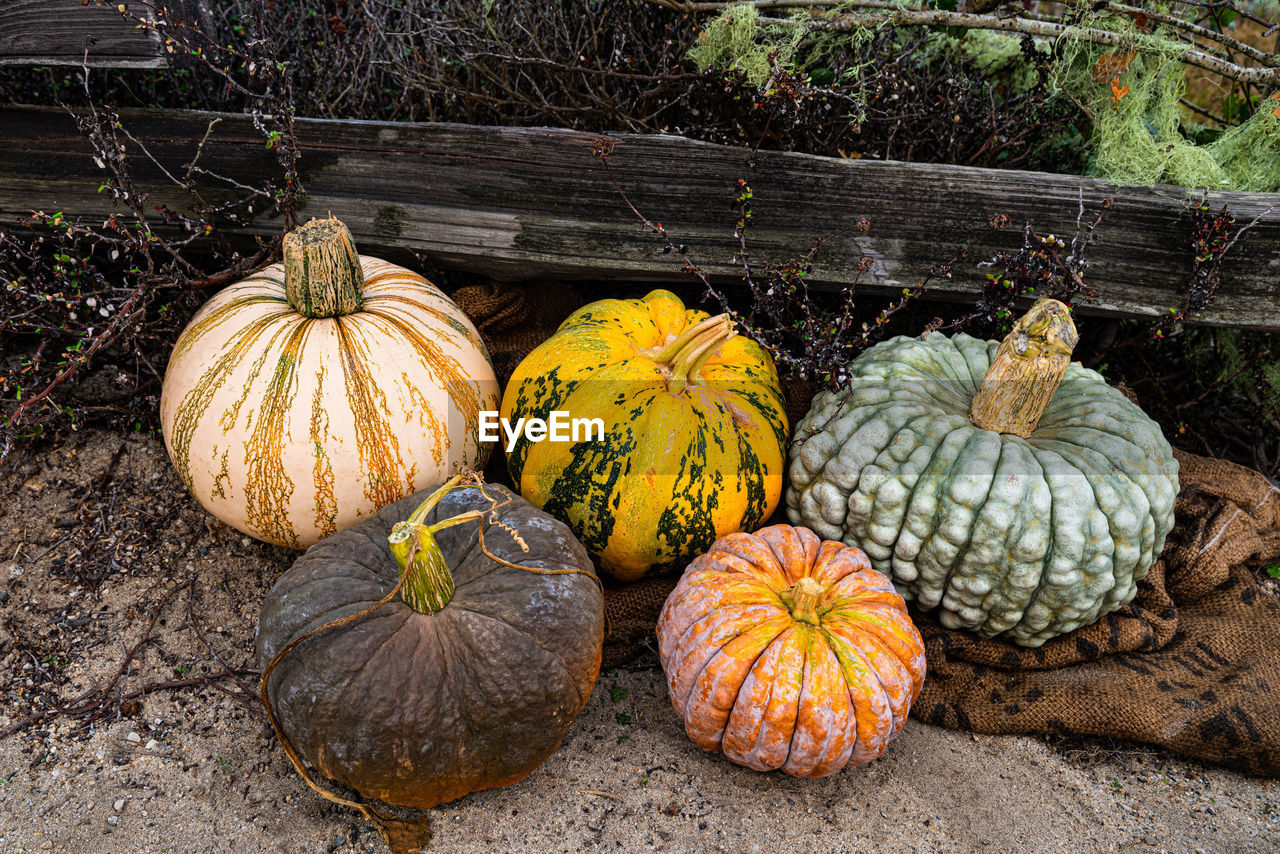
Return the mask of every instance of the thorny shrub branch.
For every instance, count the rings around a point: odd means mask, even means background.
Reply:
[[[1152,332],[1153,337],[1160,339],[1171,333],[1181,323],[1208,306],[1218,294],[1222,284],[1221,267],[1226,256],[1244,234],[1253,228],[1275,209],[1269,207],[1248,223],[1232,232],[1236,219],[1225,203],[1216,213],[1210,208],[1207,199],[1203,199],[1192,207],[1193,222],[1190,242],[1194,255],[1193,266],[1183,304],[1169,310],[1169,314],[1161,318]]]
[[[702,282],[705,299],[713,300],[754,340],[769,351],[785,375],[837,389],[847,381],[853,359],[886,335],[893,317],[926,292],[933,281],[952,277],[957,266],[978,246],[1011,223],[1003,213],[991,216],[984,231],[948,260],[931,268],[923,277],[866,320],[859,309],[855,293],[862,276],[873,268],[875,261],[866,255],[858,260],[854,280],[834,293],[813,292],[808,284],[818,252],[826,244],[848,232],[869,233],[871,226],[865,218],[817,240],[803,255],[783,262],[751,263],[748,236],[753,220],[753,192],[745,177],[736,181],[734,236],[739,247],[735,255],[751,297],[748,310],[739,312],[707,272],[689,257],[687,245],[676,243],[662,223],[649,218],[635,206],[615,177],[609,162],[615,151],[615,141],[604,137],[596,139],[592,149],[622,200],[646,228],[662,240],[664,254],[680,254],[685,271]],[[1029,224],[1026,228],[1023,247],[1018,253],[998,252],[986,265],[995,268],[973,308],[945,323],[940,317],[925,325],[927,330],[994,332],[1013,318],[1015,302],[1026,295],[1051,296],[1067,302],[1097,298],[1097,292],[1085,284],[1082,276],[1087,265],[1084,256],[1112,203],[1109,198],[1087,223],[1082,198],[1069,253],[1063,254],[1068,244],[1054,235],[1039,236]],[[747,162],[749,172],[757,168],[754,155]],[[786,94],[787,84],[778,88]]]
[[[279,176],[252,187],[218,175],[199,164],[214,129],[213,125],[182,170],[168,170],[128,128],[114,107],[94,99],[86,57],[80,73],[86,108],[78,111],[63,103],[91,148],[93,160],[105,174],[98,190],[119,208],[101,222],[37,210],[16,228],[0,228],[0,338],[7,352],[24,354],[0,365],[0,463],[6,459],[19,440],[77,420],[91,411],[112,410],[110,404],[87,405],[62,388],[93,361],[107,355],[134,363],[133,379],[121,370],[118,381],[133,387],[127,397],[135,405],[161,378],[146,356],[147,345],[170,337],[182,319],[172,304],[199,290],[235,281],[271,258],[286,227],[296,221],[294,211],[304,191],[297,177],[298,149],[293,129],[291,65],[278,59],[272,39],[261,29],[245,48],[217,44],[192,23],[171,14],[154,2],[139,2],[150,14],[122,11],[126,18],[160,33],[169,52],[182,55],[243,99],[253,122],[278,160]],[[281,234],[246,253],[238,250],[226,231],[264,214],[281,215]],[[134,165],[145,158],[184,194],[188,204],[182,208],[150,201],[156,188],[141,186]],[[137,405],[121,414],[139,424],[150,419]],[[209,188],[234,191],[229,201],[210,202]],[[209,255],[208,273],[192,259],[198,255]]]

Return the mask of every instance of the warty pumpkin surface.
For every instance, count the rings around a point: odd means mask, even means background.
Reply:
[[[873,570],[863,551],[832,541],[823,541],[810,530],[777,524],[752,534],[732,534],[719,539],[708,552],[692,562],[664,605],[657,627],[660,656],[673,705],[691,739],[706,751],[722,750],[732,762],[763,771],[778,769],[798,777],[823,777],[876,758],[901,730],[924,681],[926,665],[923,642],[889,580]]]
[[[327,777],[388,803],[425,809],[478,790],[511,784],[525,777],[554,751],[589,697],[600,666],[604,624],[602,595],[587,553],[566,526],[499,485],[453,488],[420,519],[412,518],[426,492],[390,504],[368,520],[312,546],[274,585],[262,605],[256,652],[262,669],[296,637],[376,604],[394,589],[401,572],[413,572],[399,594],[368,616],[310,637],[282,656],[264,688],[280,728],[296,750]],[[400,563],[393,543],[398,528],[409,523],[446,526],[430,535],[443,563]],[[501,561],[494,561],[480,548],[475,520],[447,527],[451,518],[470,513],[483,519],[485,549]],[[540,575],[527,568],[576,571]]]
[[[874,567],[892,578],[897,591],[924,609],[936,609],[941,623],[1035,647],[1129,603],[1172,528],[1179,467],[1158,425],[1097,373],[1069,360],[1077,336],[1065,305],[1042,300],[1002,342],[931,333],[922,339],[899,337],[872,347],[856,359],[846,388],[819,393],[798,428],[790,456],[787,514],[790,521],[865,549]]]
[[[736,334],[727,314],[714,317],[686,307],[673,293],[657,290],[638,300],[604,299],[581,308],[518,366],[503,396],[501,416],[509,421],[564,411],[568,418],[601,419],[604,441],[530,442],[522,437],[507,454],[508,468],[523,497],[568,523],[604,571],[623,581],[683,566],[722,534],[753,528],[773,513],[781,499],[785,445],[789,429],[773,359],[755,342]]]
[[[455,466],[482,467],[491,447],[478,441],[478,412],[498,404],[497,383],[482,342],[469,320],[439,289],[409,270],[372,257],[357,255],[345,227],[333,219],[309,223],[286,237],[285,260],[217,293],[200,309],[179,338],[166,372],[161,399],[161,422],[167,450],[184,484],[214,516],[249,535],[279,545],[301,549],[370,515],[380,507],[453,473]]]

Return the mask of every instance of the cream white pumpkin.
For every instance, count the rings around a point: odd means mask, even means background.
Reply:
[[[482,467],[491,447],[478,441],[478,412],[498,409],[498,387],[488,356],[473,325],[452,301],[420,275],[376,258],[357,255],[346,227],[334,219],[311,222],[286,236],[283,261],[219,292],[202,307],[179,338],[166,373],[160,403],[165,445],[184,483],[214,517],[252,536],[279,545],[302,549],[373,514],[381,507],[453,474],[457,466]]]

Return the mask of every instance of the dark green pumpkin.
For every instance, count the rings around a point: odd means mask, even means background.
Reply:
[[[482,487],[503,506],[489,514],[493,501],[474,485],[449,491],[424,520],[429,524],[472,510],[484,512],[485,545],[491,553],[517,566],[581,570],[587,573],[537,574],[492,561],[479,547],[476,520],[434,534],[455,583],[452,598],[435,613],[414,610],[399,595],[367,617],[308,638],[281,659],[265,688],[283,730],[297,751],[326,776],[388,803],[425,809],[482,789],[512,784],[526,776],[555,750],[589,696],[600,666],[603,635],[603,600],[588,555],[568,527],[498,485]],[[395,523],[406,520],[429,493],[423,492],[392,504],[362,524],[333,535],[309,549],[271,589],[264,603],[257,636],[257,658],[263,667],[294,638],[377,603],[395,587],[400,569],[387,541]],[[527,553],[504,527],[515,528],[528,547]]]

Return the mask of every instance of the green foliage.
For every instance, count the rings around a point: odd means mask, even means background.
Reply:
[[[1268,422],[1273,429],[1280,429],[1280,353],[1271,350],[1276,336],[1228,329],[1199,330],[1191,340],[1192,356],[1200,362],[1220,365],[1213,381],[1224,386],[1227,392],[1250,402],[1260,421]]]

